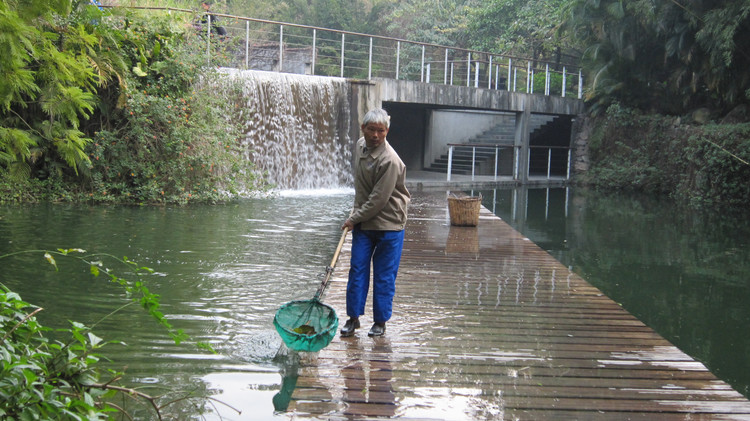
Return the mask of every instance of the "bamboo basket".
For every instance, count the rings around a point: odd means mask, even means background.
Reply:
[[[482,196],[477,196],[458,197],[454,195],[448,196],[448,205],[451,225],[458,226],[477,226],[479,221],[479,212],[480,212]]]

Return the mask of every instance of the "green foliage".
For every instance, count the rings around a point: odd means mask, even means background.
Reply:
[[[14,420],[48,419],[63,420],[99,420],[110,419],[110,413],[121,409],[110,401],[114,395],[119,393],[148,400],[160,418],[163,407],[158,406],[154,398],[134,390],[117,385],[120,373],[108,371],[104,380],[102,371],[96,365],[104,358],[100,351],[108,343],[94,333],[93,328],[77,322],[70,322],[70,327],[53,330],[40,325],[34,315],[43,310],[23,301],[19,295],[0,285],[0,385],[0,418]],[[57,270],[57,259],[70,258],[84,263],[89,269],[90,274],[96,277],[104,275],[112,282],[122,287],[133,303],[137,303],[162,325],[177,344],[186,338],[185,334],[172,326],[160,310],[159,296],[148,290],[140,275],[153,271],[125,258],[120,259],[106,254],[84,255],[85,251],[78,249],[60,249],[56,251],[27,251],[0,256],[0,260],[27,253],[42,254],[47,262]],[[105,265],[105,259],[120,263],[136,280],[129,280],[119,276]],[[199,344],[203,348],[210,350],[210,346]]]
[[[60,329],[70,337],[69,342],[65,343],[48,339],[50,329],[41,326],[33,316],[42,310],[22,301],[20,297],[3,286],[0,290],[0,321],[3,335],[0,344],[2,359],[0,379],[0,416],[4,419],[107,419],[107,412],[114,409],[101,401],[109,395],[108,390],[91,387],[99,382],[99,374],[92,368],[101,358],[97,351],[106,344],[85,326],[74,322],[70,329]]]
[[[610,103],[617,102],[641,109],[671,114],[680,114],[697,107],[706,106],[725,111],[749,99],[746,93],[750,84],[750,75],[746,70],[750,64],[750,56],[743,49],[750,41],[750,34],[740,29],[750,24],[750,3],[743,0],[668,2],[605,0],[574,0],[570,8],[565,27],[571,38],[580,40],[586,47],[583,59],[588,83],[587,97],[595,106],[594,111],[603,111]]]
[[[568,40],[560,38],[556,31],[561,21],[566,6],[571,0],[494,0],[482,2],[473,9],[469,17],[468,31],[472,47],[481,50],[534,59],[552,60],[559,57],[563,49],[569,54],[575,45],[575,40]]]
[[[31,166],[39,162],[47,162],[51,168],[59,168],[59,163],[76,170],[88,160],[83,149],[90,140],[80,129],[81,122],[91,116],[95,106],[97,88],[109,82],[113,72],[121,71],[112,65],[106,70],[92,63],[107,63],[106,54],[98,55],[103,45],[99,43],[91,21],[97,14],[97,8],[84,8],[73,13],[71,2],[62,1],[54,2],[33,1],[23,2],[10,1],[0,3],[0,54],[3,58],[0,68],[4,81],[0,87],[0,166],[19,178],[28,175],[32,170]]]
[[[471,6],[478,2],[471,0],[418,0],[410,1],[395,2],[389,7],[383,10],[382,20],[385,24],[382,31],[384,35],[400,38],[449,46],[466,47],[466,37],[467,21]]]
[[[670,194],[676,198],[698,205],[707,204],[717,204],[742,206],[750,201],[750,185],[746,181],[750,174],[750,124],[697,126],[681,124],[674,118],[655,115],[646,115],[636,110],[615,104],[608,108],[606,115],[598,119],[597,123],[599,127],[589,140],[592,166],[586,177],[588,182],[599,187],[611,189],[626,189]]]
[[[31,3],[4,3],[0,8],[0,27],[9,27],[0,36],[0,51],[12,59],[0,64],[0,73],[9,74],[10,83],[0,86],[0,191],[6,190],[19,200],[29,199],[27,194],[17,194],[17,185],[45,186],[31,192],[33,200],[89,200],[106,202],[157,203],[217,202],[235,196],[238,192],[265,188],[264,181],[247,161],[237,154],[239,128],[227,123],[228,105],[198,83],[208,71],[202,36],[194,33],[186,15],[118,10],[102,13],[97,8],[61,0],[59,4]],[[234,46],[217,40],[214,48],[222,51]]]
[[[89,197],[98,201],[127,201],[152,203],[165,202],[186,203],[190,201],[215,202],[244,188],[260,188],[262,180],[253,171],[251,163],[244,161],[236,152],[239,130],[224,118],[229,112],[227,104],[206,86],[198,83],[201,75],[216,78],[217,74],[209,75],[202,68],[206,56],[195,52],[201,38],[195,36],[184,36],[170,19],[152,17],[132,20],[124,31],[125,44],[123,49],[137,64],[126,89],[118,99],[123,105],[112,104],[111,124],[105,126],[95,134],[95,141],[87,150],[91,159],[87,174],[89,178]]]

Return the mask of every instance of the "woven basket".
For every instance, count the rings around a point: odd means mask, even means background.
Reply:
[[[477,226],[479,221],[479,212],[480,212],[482,196],[477,196],[460,197],[450,196],[448,198],[448,205],[451,225],[458,226]]]

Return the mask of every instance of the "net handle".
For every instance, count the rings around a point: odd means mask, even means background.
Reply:
[[[340,239],[331,261],[330,265],[326,268],[326,272],[325,276],[314,297],[315,300],[319,300],[321,296],[326,288],[329,281],[331,277],[340,255],[342,249],[345,242],[346,237],[349,231],[349,228],[344,228]]]

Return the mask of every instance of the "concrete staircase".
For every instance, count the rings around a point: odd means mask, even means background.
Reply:
[[[501,122],[482,133],[463,143],[470,144],[485,144],[490,148],[476,148],[474,175],[489,175],[494,174],[495,160],[495,145],[500,145],[499,175],[512,175],[513,147],[515,136],[515,121],[512,117]],[[472,174],[472,147],[456,147],[453,153],[452,174]],[[530,129],[533,134],[541,130],[544,126],[552,124],[556,117],[543,115],[532,115],[530,119]],[[447,173],[448,161],[448,151],[435,160],[431,164],[425,171]]]

